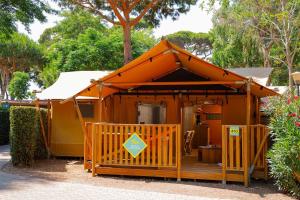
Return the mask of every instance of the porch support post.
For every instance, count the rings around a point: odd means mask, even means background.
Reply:
[[[51,148],[51,127],[52,111],[52,105],[49,99],[47,102],[47,126],[48,146],[50,150]]]
[[[95,143],[96,136],[95,126],[96,126],[93,122],[92,127],[92,176],[95,177],[96,173],[95,169],[96,163],[96,144],[95,146],[96,142]]]
[[[228,154],[227,149],[227,127],[224,125],[222,125],[222,184],[226,184],[226,175],[227,159],[227,152]]]
[[[42,114],[40,110],[40,105],[39,105],[40,103],[38,98],[35,102],[36,111],[36,115],[39,115],[40,128],[41,130],[44,143],[45,147],[47,151],[48,157],[50,157],[50,150],[48,145],[47,136],[46,138],[46,133],[44,125],[44,122]]]
[[[249,138],[251,119],[251,84],[252,80],[250,78],[247,83],[247,87],[246,108],[246,125],[247,125],[246,129],[246,133],[243,135],[246,137],[244,141],[245,141],[243,149],[244,149],[243,155],[244,159],[244,184],[247,188],[249,185],[249,179],[250,181],[249,172]]]
[[[256,97],[256,123],[259,124],[261,123],[261,119],[259,118],[261,118],[260,113],[260,98],[258,97]]]
[[[75,98],[74,96],[73,101],[75,108],[76,111],[79,119],[82,131],[84,138],[84,169],[87,169],[86,154],[87,152],[86,151],[87,145],[91,147],[91,144],[86,144],[88,140],[87,139],[87,134],[85,125],[83,119],[81,112],[79,108],[78,103]]]
[[[182,146],[181,148],[182,140],[182,135],[183,127],[182,129],[183,121],[183,115],[182,98],[182,94],[179,94],[178,99],[178,109],[180,123],[177,127],[177,160],[177,181],[181,181],[181,164],[182,154],[181,156],[182,150]]]
[[[98,99],[99,97],[98,102],[98,107],[99,111],[98,120],[100,123],[102,120],[102,97],[103,85],[104,84],[100,83],[97,85],[98,89]]]

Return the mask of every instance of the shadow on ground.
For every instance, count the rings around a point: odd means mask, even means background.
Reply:
[[[250,187],[246,188],[243,184],[233,183],[229,183],[225,185],[215,181],[199,181],[183,180],[179,183],[174,179],[152,178],[146,177],[113,176],[102,175],[100,176],[94,177],[89,173],[83,170],[83,164],[81,160],[68,158],[61,158],[59,159],[53,159],[37,161],[33,167],[21,168],[23,167],[14,167],[9,163],[3,166],[1,173],[10,176],[17,176],[15,179],[7,178],[5,184],[0,184],[0,189],[15,189],[19,183],[26,181],[28,184],[35,183],[47,184],[51,181],[65,181],[88,184],[98,186],[118,188],[134,190],[138,190],[155,192],[172,193],[182,194],[196,196],[215,197],[231,199],[290,199],[276,190],[271,181],[262,181],[252,180]]]

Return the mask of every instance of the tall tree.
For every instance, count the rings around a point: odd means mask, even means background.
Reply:
[[[99,16],[108,22],[114,25],[121,26],[123,30],[124,59],[125,64],[132,60],[131,30],[135,26],[144,18],[146,22],[147,22],[156,26],[159,25],[160,20],[165,17],[171,16],[173,20],[177,19],[181,13],[185,13],[189,11],[191,5],[195,5],[198,0],[60,0],[65,4],[70,4],[78,6],[87,10]]]
[[[263,0],[255,0],[257,1],[249,0],[242,0],[236,1],[220,0],[221,7],[214,13],[214,18],[216,26],[230,26],[235,28],[237,33],[241,33],[247,36],[247,35],[256,40],[257,43],[263,57],[263,67],[271,67],[271,61],[270,52],[275,39],[276,33],[273,27],[268,22],[267,24],[265,18],[266,12],[271,13],[273,8],[270,2]],[[261,11],[264,10],[264,12]]]
[[[110,28],[100,23],[100,18],[91,14],[89,12],[78,9],[71,12],[63,13],[64,19],[55,26],[49,29],[46,29],[39,40],[41,44],[47,48],[47,52],[46,56],[47,60],[47,65],[39,75],[40,78],[46,87],[52,84],[56,79],[60,72],[66,71],[85,70],[113,70],[123,65],[122,50],[123,52],[122,33],[122,29],[119,27],[112,27]],[[156,42],[155,38],[153,37],[151,29],[146,29],[139,26],[139,30],[132,30],[132,52],[134,59],[153,46]]]
[[[1,89],[0,98],[8,97],[7,92],[7,87],[12,75],[16,71],[30,71],[31,69],[40,67],[43,61],[43,55],[42,51],[39,46],[35,42],[31,40],[26,36],[15,32],[11,36],[8,40],[5,36],[0,34],[0,80],[1,78],[0,87]]]
[[[20,1],[14,0],[1,0],[0,3],[0,33],[4,34],[7,36],[11,34],[15,31],[17,31],[16,21],[17,22],[19,22],[24,25],[27,30],[29,31],[29,25],[34,22],[35,19],[40,21],[41,22],[45,22],[46,20],[45,12],[47,13],[54,12],[44,0],[24,0]]]
[[[245,30],[250,37],[255,39],[259,45],[264,59],[264,66],[270,66],[271,61],[276,64],[280,63],[281,66],[286,66],[288,74],[288,82],[290,89],[293,84],[292,75],[293,69],[297,64],[297,58],[299,54],[300,42],[300,0],[278,0],[274,1],[258,0],[241,0],[235,1],[219,0],[221,7],[216,13],[220,13],[218,18],[220,23],[228,25],[232,24],[236,26],[238,30]],[[213,0],[207,0],[211,3],[216,2]]]
[[[274,58],[280,61],[287,66],[288,69],[289,81],[290,90],[293,84],[292,73],[295,66],[296,55],[300,53],[299,51],[300,47],[300,0],[279,0],[271,4],[276,8],[275,12],[269,14],[266,18],[267,22],[271,24],[277,32],[278,38],[276,41],[278,45],[279,44],[284,55],[284,59],[280,59],[278,56],[274,56]]]
[[[214,26],[210,33],[213,49],[212,62],[215,64],[224,68],[233,67],[245,67],[260,66],[263,64],[262,57],[261,53],[255,40],[250,35],[246,34],[241,30],[237,30],[235,26],[229,24],[227,25],[220,24],[213,20]]]
[[[204,59],[208,59],[210,55],[211,57],[212,51],[212,43],[209,37],[209,33],[196,33],[189,31],[180,31],[175,33],[167,35],[166,38],[172,42],[185,49],[200,57]]]

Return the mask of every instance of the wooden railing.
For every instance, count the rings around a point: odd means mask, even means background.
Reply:
[[[222,149],[223,147],[222,153],[222,157],[223,169],[229,170],[232,171],[243,171],[245,162],[243,155],[246,152],[243,152],[244,148],[242,148],[246,145],[247,131],[247,126],[238,126],[239,130],[239,134],[237,135],[230,135],[230,128],[233,126],[225,125],[223,126],[222,137]]]
[[[233,171],[242,172],[244,177],[244,184],[248,186],[249,178],[254,169],[262,169],[267,170],[266,154],[267,150],[268,140],[268,131],[266,126],[262,125],[252,125],[248,126],[244,125],[222,125],[222,162],[223,176],[223,180],[226,181],[226,175],[228,171]],[[238,131],[234,131],[230,131],[232,128],[236,130],[238,126]]]
[[[249,132],[250,144],[249,149],[250,147],[250,163],[253,164],[254,164],[255,168],[259,168],[264,169],[267,167],[266,156],[267,149],[268,145],[268,141],[267,139],[268,135],[268,131],[266,126],[262,125],[251,125],[249,128]],[[255,157],[257,157],[256,160],[255,159]],[[262,148],[261,150],[259,149]]]
[[[125,166],[130,167],[165,168],[178,168],[179,166],[178,158],[180,157],[180,150],[179,152],[180,144],[180,126],[176,124],[123,124],[101,123],[86,123],[86,132],[87,136],[85,140],[86,150],[85,154],[87,159],[88,160],[92,161],[92,170],[98,166],[112,166],[121,167]],[[145,143],[148,146],[135,158],[124,148],[123,143],[135,132]]]

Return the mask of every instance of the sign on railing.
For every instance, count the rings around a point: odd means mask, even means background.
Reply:
[[[240,127],[238,126],[230,126],[230,136],[240,136]]]
[[[132,156],[135,158],[147,147],[147,145],[135,132],[134,134],[129,137],[131,138],[129,138],[124,142],[123,146],[130,154]]]

